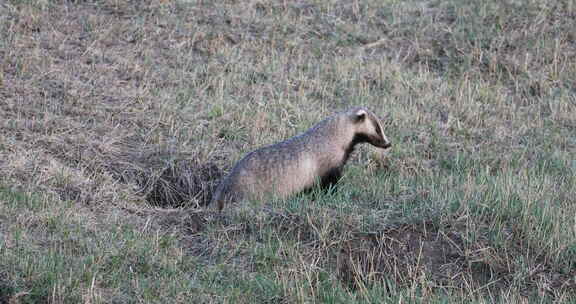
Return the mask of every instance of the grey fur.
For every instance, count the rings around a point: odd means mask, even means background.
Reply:
[[[228,175],[218,186],[211,202],[212,205],[216,204],[221,211],[226,203],[238,201],[245,199],[262,199],[269,195],[284,198],[312,187],[319,181],[321,186],[325,187],[335,184],[340,177],[343,167],[356,144],[367,142],[377,147],[388,148],[392,146],[384,134],[379,119],[372,113],[363,107],[359,107],[338,113],[320,122],[305,132],[280,143],[258,149],[249,153],[236,164]]]

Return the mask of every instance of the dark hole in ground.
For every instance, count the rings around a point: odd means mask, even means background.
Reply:
[[[142,140],[137,138],[126,140],[106,149],[102,149],[97,146],[82,150],[91,152],[83,159],[90,158],[93,166],[110,173],[115,179],[124,184],[135,187],[136,192],[148,201],[153,206],[166,208],[183,207],[198,207],[208,205],[211,199],[214,190],[223,174],[221,170],[211,161],[200,162],[198,156],[190,153],[182,153],[173,148],[159,148],[142,144]]]
[[[145,199],[153,205],[163,207],[179,207],[186,206],[191,202],[195,202],[200,206],[205,206],[209,204],[214,190],[219,180],[222,175],[222,171],[213,163],[197,164],[191,161],[176,161],[175,163],[163,169],[157,177],[152,176],[144,183],[152,185]]]

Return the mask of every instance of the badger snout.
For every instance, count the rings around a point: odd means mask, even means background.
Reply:
[[[386,139],[380,138],[373,138],[373,139],[370,143],[375,146],[380,148],[387,149],[391,147],[392,146],[391,142]]]
[[[372,136],[374,137],[369,137],[369,138],[368,142],[375,146],[380,148],[387,149],[391,147],[392,145],[390,141],[385,138]]]

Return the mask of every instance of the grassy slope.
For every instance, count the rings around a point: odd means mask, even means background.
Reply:
[[[575,8],[572,1],[296,1],[281,3],[262,1],[232,1],[192,3],[169,1],[122,2],[109,0],[81,2],[11,1],[0,4],[0,278],[0,303],[53,303],[286,302],[479,301],[526,302],[532,300],[573,302],[576,296],[576,209],[575,194],[576,71]],[[220,174],[218,168],[227,168],[248,150],[292,136],[331,113],[360,103],[368,106],[385,120],[387,136],[396,144],[386,155],[369,146],[357,150],[336,193],[296,197],[288,201],[241,205],[220,214],[201,208]]]

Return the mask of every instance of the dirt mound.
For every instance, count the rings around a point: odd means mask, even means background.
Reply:
[[[14,150],[4,154],[3,161],[0,161],[0,172],[12,179],[12,185],[32,186],[34,190],[53,194],[61,200],[89,204],[131,199],[144,200],[156,207],[195,207],[207,205],[214,189],[222,175],[222,171],[212,162],[194,151],[188,151],[179,147],[172,147],[165,144],[154,144],[138,136],[110,132],[104,135],[98,134],[87,134],[82,129],[62,135],[37,135],[43,131],[24,127],[19,130],[23,137],[39,137],[32,143],[23,141],[8,147]],[[13,129],[0,127],[0,133],[9,133]],[[15,111],[0,111],[8,115],[23,110],[19,108]]]
[[[337,272],[341,281],[353,289],[360,289],[377,282],[387,287],[387,282],[393,282],[407,287],[420,282],[434,282],[428,288],[439,288],[447,290],[456,288],[486,294],[495,294],[514,286],[527,294],[535,290],[551,293],[555,291],[576,287],[576,283],[569,274],[563,274],[552,268],[534,252],[517,252],[513,244],[520,233],[509,232],[509,246],[502,247],[491,244],[487,237],[471,243],[465,235],[465,229],[455,226],[444,229],[439,229],[429,222],[418,224],[406,224],[372,233],[356,233],[354,238],[341,243],[341,250],[337,257]],[[533,271],[518,279],[518,270],[508,262],[515,256],[524,258],[526,263],[534,265]]]
[[[346,282],[350,286],[356,288],[360,287],[371,281],[382,281],[393,278],[402,283],[406,283],[416,279],[424,273],[435,278],[440,281],[445,278],[457,278],[459,273],[465,265],[465,259],[462,252],[463,244],[462,238],[458,232],[448,232],[430,231],[432,227],[426,224],[416,225],[403,225],[397,228],[371,233],[356,233],[356,237],[342,243],[342,248],[338,258],[338,272],[342,281]]]
[[[128,148],[133,145],[120,145],[114,152],[101,154],[99,163],[118,180],[124,183],[133,185],[138,193],[148,201],[151,205],[159,207],[197,207],[207,205],[210,201],[212,193],[222,175],[222,171],[212,162],[200,163],[197,156],[168,150],[160,151],[151,146],[148,152],[144,147],[137,150]]]

